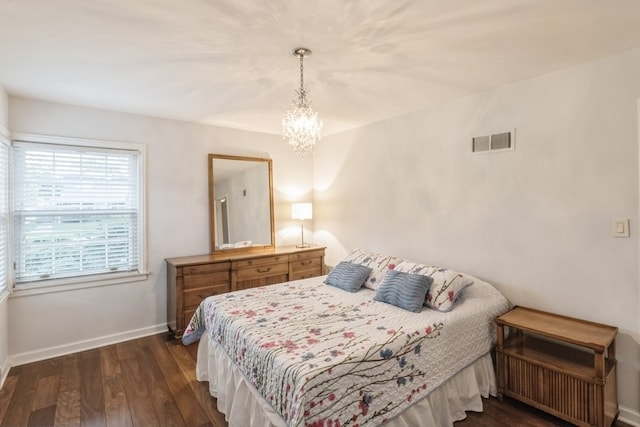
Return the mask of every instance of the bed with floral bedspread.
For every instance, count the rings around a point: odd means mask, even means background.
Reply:
[[[508,301],[492,285],[477,279],[456,297],[454,310],[443,312],[425,307],[416,313],[375,299],[376,290],[364,288],[351,292],[324,283],[325,277],[318,277],[209,297],[201,303],[182,339],[188,344],[204,333],[224,351],[249,383],[269,404],[288,426],[328,425],[335,426],[350,426],[380,425],[399,415],[414,403],[422,399],[461,370],[489,353],[495,342],[494,318],[508,310]]]

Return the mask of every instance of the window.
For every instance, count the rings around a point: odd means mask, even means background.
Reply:
[[[37,282],[48,284],[57,279],[81,278],[85,281],[95,279],[107,279],[117,275],[129,275],[143,272],[143,187],[142,182],[143,149],[141,145],[40,137],[26,137],[13,141],[14,191],[14,265],[16,285],[28,285]]]
[[[0,134],[0,293],[7,288],[8,278],[7,272],[8,246],[8,234],[9,216],[8,207],[9,151],[9,140]]]

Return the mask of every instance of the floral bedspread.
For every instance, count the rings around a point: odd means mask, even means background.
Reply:
[[[508,301],[489,284],[479,281],[467,289],[454,310],[446,314],[425,308],[421,313],[414,313],[374,300],[375,292],[364,288],[353,294],[321,283],[323,278],[313,278],[210,297],[203,301],[184,335],[185,343],[198,337],[205,328],[211,339],[220,344],[247,379],[281,416],[289,426],[354,426],[379,425],[399,414],[414,402],[424,397],[450,377],[488,352],[495,340],[494,317],[508,310]]]

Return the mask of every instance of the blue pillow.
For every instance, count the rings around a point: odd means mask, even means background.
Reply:
[[[384,277],[375,295],[374,300],[390,304],[412,312],[420,312],[424,303],[426,295],[430,287],[433,280],[431,277],[423,275],[406,273],[393,270],[389,270]]]
[[[334,267],[325,279],[324,283],[344,290],[350,292],[355,292],[361,288],[372,269],[366,266],[358,264],[354,264],[350,262],[343,261]]]

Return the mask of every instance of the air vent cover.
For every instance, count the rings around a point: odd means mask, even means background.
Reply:
[[[514,150],[514,131],[499,133],[483,136],[473,137],[472,139],[471,150],[473,153],[488,152],[506,150]]]
[[[483,136],[479,137],[476,137],[472,138],[472,152],[479,152],[490,151],[491,149],[491,136]]]

